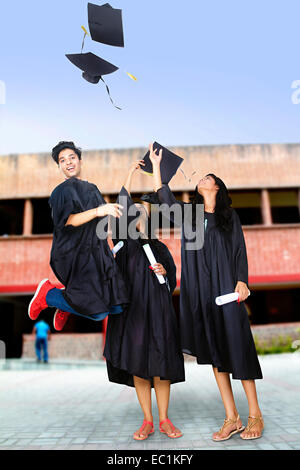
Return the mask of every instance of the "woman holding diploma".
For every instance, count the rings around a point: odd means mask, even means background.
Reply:
[[[240,437],[244,439],[255,439],[261,437],[264,424],[257,399],[255,379],[261,379],[262,375],[249,323],[247,312],[243,302],[249,294],[248,287],[248,268],[245,242],[240,222],[237,213],[230,207],[231,201],[226,187],[221,179],[212,174],[208,174],[199,181],[196,188],[192,207],[193,216],[190,221],[184,219],[183,224],[190,223],[194,230],[201,230],[202,225],[196,224],[196,204],[204,204],[204,243],[202,249],[186,249],[186,240],[183,234],[181,251],[182,263],[180,301],[180,326],[182,351],[196,357],[198,364],[211,364],[225,408],[226,418],[221,429],[211,437],[216,441],[226,440],[236,433],[241,432]],[[160,202],[169,205],[179,204],[184,213],[184,202],[176,200],[169,187],[161,182],[160,164],[163,157],[162,152],[157,153],[150,144],[150,159],[153,165],[154,185]],[[247,428],[243,426],[236,407],[230,381],[230,372],[233,379],[241,379],[249,406],[249,415]],[[219,306],[215,303],[216,297],[238,291],[240,300]]]
[[[106,358],[109,381],[135,387],[138,399],[144,415],[144,420],[140,429],[134,433],[134,439],[139,440],[147,439],[154,431],[151,404],[151,390],[154,386],[159,414],[160,431],[171,438],[179,438],[183,434],[172,423],[168,418],[168,409],[171,383],[181,382],[185,380],[183,356],[181,350],[176,316],[172,302],[172,293],[176,286],[176,267],[172,257],[167,247],[157,239],[148,236],[148,230],[140,220],[137,227],[142,237],[135,239],[128,237],[128,223],[137,218],[138,214],[128,215],[125,208],[123,214],[117,222],[117,228],[120,234],[122,224],[125,224],[125,234],[113,236],[114,243],[123,239],[124,245],[117,253],[116,260],[126,281],[130,300],[130,304],[123,315],[116,315],[108,320],[105,349],[103,354]],[[137,161],[131,166],[125,183],[121,190],[118,199],[123,201],[128,210],[134,205],[130,195],[131,180],[134,173],[143,165],[143,161]],[[152,269],[142,245],[146,242],[155,256],[157,263]],[[160,283],[156,274],[164,276],[164,283]]]

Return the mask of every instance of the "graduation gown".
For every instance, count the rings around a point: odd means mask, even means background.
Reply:
[[[151,248],[157,261],[163,265],[167,272],[168,284],[160,284],[156,276],[149,268],[150,264],[144,251],[141,241],[128,238],[124,241],[124,247],[117,253],[116,258],[126,280],[130,298],[130,304],[122,315],[110,315],[108,321],[104,354],[106,358],[108,376],[110,381],[134,387],[133,375],[150,380],[153,387],[153,377],[157,376],[173,383],[185,381],[183,356],[181,350],[177,320],[172,301],[172,293],[176,286],[176,267],[168,248],[158,240],[149,240]],[[127,197],[128,207],[134,203],[124,186],[119,194]]]
[[[66,225],[69,215],[89,210],[106,203],[96,185],[81,180],[73,176],[56,187],[50,196],[49,203],[51,208],[54,227],[53,240],[50,262],[51,267],[57,278],[65,287],[63,294],[70,306],[83,315],[88,315],[109,312],[111,305],[128,304],[128,295],[125,283],[109,247],[107,239],[99,239],[96,233],[97,223],[104,218],[96,218],[87,223],[77,227]]]
[[[238,215],[233,208],[232,213],[233,228],[231,232],[226,233],[217,229],[214,213],[204,213],[206,224],[203,248],[198,250],[185,250],[186,241],[182,229],[181,248],[180,319],[180,325],[181,341],[183,352],[195,356],[199,364],[211,364],[221,372],[227,372],[232,373],[232,379],[261,379],[262,375],[250,327],[247,311],[243,302],[232,302],[222,306],[215,305],[215,297],[234,292],[237,282],[242,281],[248,284],[248,269],[246,249],[243,233]],[[182,209],[185,203],[176,200],[168,185],[164,185],[157,192],[160,202],[170,205],[179,204]]]

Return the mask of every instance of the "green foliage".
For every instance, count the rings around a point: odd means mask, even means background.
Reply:
[[[258,335],[254,335],[254,340],[257,352],[258,355],[274,354],[290,352],[295,352],[295,350],[292,346],[293,339],[287,335],[279,335],[275,337],[268,341],[259,339]]]

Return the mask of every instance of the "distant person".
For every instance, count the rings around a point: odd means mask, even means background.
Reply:
[[[48,339],[50,340],[51,333],[49,325],[43,320],[40,320],[35,324],[33,332],[36,334],[35,347],[36,354],[38,362],[42,361],[41,360],[41,352],[43,349],[43,359],[44,363],[48,363]]]

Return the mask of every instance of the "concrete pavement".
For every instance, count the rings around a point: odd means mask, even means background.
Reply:
[[[251,450],[285,450],[300,449],[300,352],[259,357],[265,379],[256,382],[261,407],[265,422],[265,430],[262,438],[251,441],[243,441],[237,434],[227,441],[216,443],[211,440],[211,434],[223,425],[224,411],[210,366],[200,366],[193,362],[186,362],[186,382],[172,386],[169,417],[182,431],[184,435],[181,439],[172,440],[159,433],[157,411],[153,392],[153,409],[155,432],[147,441],[137,442],[132,439],[132,433],[140,427],[143,418],[133,388],[110,383],[107,379],[105,362],[69,366],[65,364],[32,364],[16,361],[10,370],[0,370],[0,414],[1,418],[0,437],[0,450],[35,449],[81,449],[172,450],[218,449]],[[239,414],[246,425],[248,413],[247,405],[242,386],[239,381],[232,381]]]

